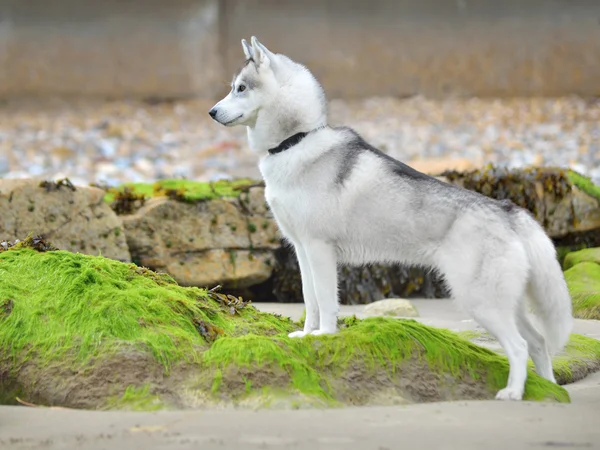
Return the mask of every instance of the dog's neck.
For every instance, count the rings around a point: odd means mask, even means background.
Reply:
[[[327,125],[327,114],[325,102],[311,102],[313,106],[308,108],[304,104],[296,105],[292,102],[286,102],[284,98],[277,103],[273,103],[273,108],[265,108],[258,113],[255,123],[247,127],[249,145],[252,150],[262,156],[267,154],[268,150],[276,147],[285,140],[298,133],[309,132],[317,128],[323,127]]]

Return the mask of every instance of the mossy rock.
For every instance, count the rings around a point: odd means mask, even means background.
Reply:
[[[567,171],[567,176],[571,184],[575,186],[583,192],[594,198],[600,203],[600,186],[594,184],[590,178],[572,170]]]
[[[441,174],[441,178],[448,182],[499,200],[508,200],[530,211],[558,246],[577,247],[581,245],[588,247],[600,244],[600,186],[595,186],[590,179],[574,171],[555,167],[512,169],[490,165],[484,168],[467,172],[447,171]]]
[[[197,202],[211,200],[219,198],[236,198],[250,187],[262,184],[249,179],[223,180],[212,182],[207,182],[179,179],[166,179],[151,183],[127,183],[113,188],[105,187],[107,192],[104,199],[119,214],[130,214],[143,205],[146,200],[157,197],[167,197],[185,202]]]
[[[563,264],[564,271],[572,267],[580,263],[585,262],[592,262],[600,265],[600,247],[596,247],[592,248],[583,249],[579,251],[572,252],[566,255]]]
[[[573,334],[563,350],[552,359],[555,378],[560,385],[572,383],[581,380],[590,374],[600,370],[600,340],[595,339]],[[473,330],[467,330],[456,333],[460,336],[475,344],[489,348],[501,354],[505,353],[495,338],[485,332]],[[532,370],[534,367],[533,362],[529,359],[529,365]]]
[[[585,319],[593,319],[600,320],[600,264],[585,260],[574,265],[564,272],[565,278],[572,298],[573,306],[573,313],[575,317]]]
[[[343,319],[338,335],[290,339],[286,334],[299,327],[289,319],[260,312],[240,299],[196,288],[181,288],[171,278],[127,263],[62,251],[39,252],[26,248],[0,252],[0,402],[15,403],[17,398],[37,404],[97,409],[108,408],[134,409],[187,408],[218,405],[279,407],[332,406],[421,402],[460,399],[490,399],[507,383],[508,365],[504,357],[467,341],[449,331],[432,328],[413,321],[387,318]],[[531,400],[569,401],[566,391],[530,372],[525,397]]]

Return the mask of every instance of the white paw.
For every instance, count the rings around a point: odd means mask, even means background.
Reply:
[[[293,338],[301,338],[307,335],[306,331],[300,330],[288,334],[288,337]]]
[[[523,394],[521,390],[519,390],[512,388],[508,388],[508,387],[501,390],[497,393],[496,398],[498,400],[510,400],[517,401],[522,400],[522,398]]]
[[[331,334],[335,334],[336,330],[332,331],[318,329],[311,332],[310,334],[314,336],[324,335]]]

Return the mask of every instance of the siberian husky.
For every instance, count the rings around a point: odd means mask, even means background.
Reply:
[[[499,201],[448,184],[419,172],[371,146],[354,130],[344,127],[334,128],[327,125],[327,102],[322,87],[306,67],[281,54],[273,54],[253,36],[250,44],[242,40],[245,63],[233,79],[230,92],[208,112],[214,120],[225,126],[246,125],[250,148],[260,157],[259,168],[266,184],[265,197],[282,234],[294,246],[300,267],[306,314],[304,330],[289,334],[294,337],[335,333],[339,309],[337,294],[337,264],[400,263],[438,268],[449,286],[452,297],[482,326],[498,339],[508,357],[510,368],[507,386],[496,394],[497,399],[522,400],[527,374],[528,353],[533,360],[538,374],[555,383],[550,355],[564,347],[572,328],[572,306],[566,284],[551,241],[529,213],[508,201]],[[537,314],[539,325],[535,327],[526,313],[530,304]]]

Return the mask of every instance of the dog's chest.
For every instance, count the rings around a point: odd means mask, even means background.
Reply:
[[[266,184],[265,195],[266,200],[283,234],[292,239],[302,236],[318,234],[327,218],[333,211],[329,199],[328,190],[323,188],[321,179],[304,165],[293,157],[268,159],[261,161],[260,169]]]
[[[286,222],[296,222],[300,221],[307,216],[311,214],[311,206],[307,203],[308,197],[298,189],[280,189],[267,185],[265,192],[265,198],[276,218]]]
[[[322,205],[318,195],[311,196],[309,192],[303,191],[299,189],[279,189],[270,187],[267,183],[265,194],[266,200],[283,234],[288,238],[295,239],[303,235],[312,234],[318,229],[322,214],[319,212]]]

